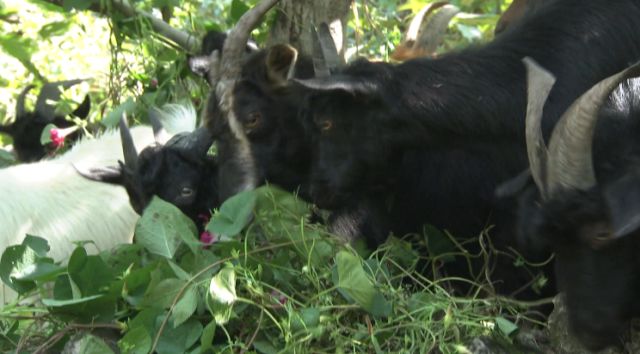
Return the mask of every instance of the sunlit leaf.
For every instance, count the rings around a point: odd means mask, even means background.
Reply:
[[[196,238],[197,229],[194,223],[175,206],[155,196],[146,209],[136,225],[135,236],[136,241],[145,247],[149,252],[169,258],[173,257],[180,244],[184,242],[188,246],[195,252],[200,245]]]
[[[248,222],[256,201],[256,192],[252,190],[239,193],[230,198],[223,203],[219,211],[215,213],[206,228],[209,231],[219,235],[233,236],[238,234]]]

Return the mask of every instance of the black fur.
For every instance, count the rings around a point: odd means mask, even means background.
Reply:
[[[47,153],[53,150],[51,146],[43,146],[40,139],[43,129],[49,124],[53,124],[60,128],[68,128],[75,124],[60,116],[56,116],[53,120],[49,120],[43,117],[37,112],[26,112],[24,116],[16,117],[15,122],[7,126],[0,127],[0,131],[9,134],[13,140],[13,146],[16,154],[19,161],[26,162],[33,162],[45,157]],[[83,120],[87,117],[90,110],[90,99],[87,95],[78,108],[70,114]],[[80,137],[80,130],[72,133],[65,138],[65,143],[71,143]]]

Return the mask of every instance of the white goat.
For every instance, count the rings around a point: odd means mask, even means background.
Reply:
[[[110,249],[119,244],[131,242],[136,221],[139,217],[130,206],[129,198],[123,187],[91,181],[79,175],[73,165],[81,169],[114,165],[123,158],[122,145],[118,130],[112,128],[94,139],[84,138],[73,146],[71,150],[54,159],[12,166],[0,170],[0,254],[9,246],[21,243],[27,234],[43,237],[49,241],[50,249],[49,256],[58,261],[66,261],[75,247],[72,242],[89,240],[95,242],[95,249],[88,247],[88,251],[101,251]],[[182,131],[192,131],[195,126],[195,111],[191,105],[167,105],[159,117],[172,135]],[[137,151],[155,142],[152,128],[147,126],[137,126],[130,129]]]

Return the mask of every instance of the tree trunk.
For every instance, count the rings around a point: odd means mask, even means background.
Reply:
[[[333,38],[340,55],[344,54],[344,43],[349,12],[350,7],[352,0],[281,0],[276,10],[277,16],[270,33],[269,44],[286,43],[290,44],[296,48],[302,53],[308,55],[312,55],[312,47],[311,26],[316,26],[323,22],[330,24]]]

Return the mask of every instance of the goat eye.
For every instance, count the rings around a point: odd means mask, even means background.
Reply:
[[[180,193],[182,197],[191,197],[194,193],[193,189],[187,187],[183,187]]]
[[[331,120],[323,120],[319,125],[321,131],[326,132],[332,129],[333,123]]]
[[[262,117],[261,113],[259,112],[253,112],[248,115],[248,119],[244,122],[244,127],[248,129],[252,129],[258,126]]]

